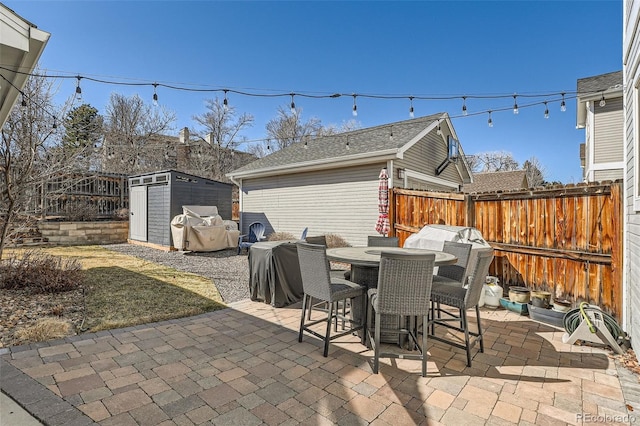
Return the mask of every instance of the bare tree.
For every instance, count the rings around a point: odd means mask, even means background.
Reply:
[[[278,108],[277,117],[269,121],[266,126],[267,133],[268,137],[266,141],[260,144],[255,144],[249,147],[248,151],[260,158],[287,147],[293,144],[312,138],[332,135],[362,128],[361,123],[353,119],[344,122],[338,126],[333,124],[324,127],[318,118],[313,117],[305,122],[302,121],[302,110],[296,108],[294,112],[282,106]]]
[[[166,167],[167,148],[166,135],[174,131],[173,124],[176,119],[175,113],[163,107],[153,107],[147,104],[136,94],[130,98],[113,92],[106,110],[105,131],[105,137],[103,145],[103,155],[106,159],[103,165],[103,170],[112,173],[134,174],[143,173]]]
[[[0,157],[0,259],[11,229],[19,215],[25,214],[30,207],[38,205],[39,188],[52,176],[62,173],[72,166],[55,144],[61,139],[56,120],[58,112],[53,103],[54,90],[53,84],[44,77],[31,76],[23,90],[24,105],[16,106],[11,112],[1,132]]]
[[[523,164],[523,168],[526,172],[528,181],[530,187],[534,187],[544,185],[546,184],[545,176],[546,172],[545,168],[535,156],[527,160]]]
[[[518,170],[520,166],[518,162],[514,159],[512,154],[504,151],[494,152],[485,152],[472,155],[466,156],[467,161],[473,172],[486,172],[509,171]]]
[[[245,129],[252,126],[254,119],[252,115],[247,113],[238,114],[234,107],[226,105],[217,98],[206,100],[206,112],[193,116],[193,120],[199,124],[199,128],[192,131],[198,140],[190,144],[190,150],[188,160],[190,171],[199,175],[218,180],[226,180],[225,174],[246,163],[247,156],[237,155],[236,148],[247,140],[239,134]]]
[[[269,145],[268,151],[276,151],[301,141],[305,138],[319,136],[322,132],[323,128],[321,122],[318,118],[313,117],[305,122],[302,121],[302,109],[297,109],[291,111],[285,107],[279,106],[277,113],[277,117],[269,121],[266,125],[266,130],[269,141],[265,143]]]

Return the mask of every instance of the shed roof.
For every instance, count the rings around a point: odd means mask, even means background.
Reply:
[[[301,143],[297,143],[248,164],[228,174],[233,178],[250,176],[265,173],[276,173],[280,170],[295,167],[318,165],[342,164],[348,162],[357,162],[364,164],[370,161],[379,160],[383,157],[395,158],[408,146],[416,142],[423,136],[425,131],[439,121],[445,122],[449,116],[445,113],[440,113],[418,118],[332,135],[314,138]]]
[[[516,170],[514,171],[486,172],[473,174],[473,183],[463,185],[463,192],[468,193],[483,192],[507,191],[525,189],[529,187],[526,172],[525,170]]]

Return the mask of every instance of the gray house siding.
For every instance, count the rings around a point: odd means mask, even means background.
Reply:
[[[605,107],[600,107],[597,102],[595,105],[595,125],[594,125],[596,145],[594,148],[594,163],[619,162],[623,161],[624,155],[623,131],[624,125],[624,118],[622,102],[622,98],[617,98],[607,101]]]
[[[632,344],[637,351],[640,340],[640,308],[640,290],[639,286],[640,280],[640,205],[638,207],[640,170],[638,170],[638,143],[637,138],[639,133],[636,127],[640,124],[636,121],[640,115],[640,109],[638,93],[638,86],[640,82],[640,75],[638,68],[640,61],[640,38],[636,30],[640,16],[640,1],[625,1],[624,27],[623,66],[625,89],[625,132],[624,136],[626,141],[625,212],[624,247],[625,251],[623,287],[624,306],[623,319],[623,328],[630,334]]]
[[[613,180],[622,179],[624,176],[624,171],[621,167],[620,169],[616,169],[598,170],[594,171],[594,180],[597,181]]]
[[[257,221],[263,222],[267,227],[267,234],[275,231],[282,232],[289,232],[298,237],[304,228],[309,227],[308,235],[338,234],[353,245],[366,245],[368,235],[376,235],[375,226],[378,216],[378,178],[381,168],[387,164],[380,163],[353,167],[283,175],[243,180],[242,213],[242,229],[245,234],[250,223]]]
[[[449,164],[439,176],[436,176],[435,170],[448,155],[446,142],[442,139],[447,135],[440,136],[435,132],[431,132],[411,147],[405,151],[403,159],[394,161],[394,166],[397,175],[397,169],[402,168],[408,171],[415,171],[431,177],[448,181],[454,184],[462,185],[463,181],[454,163]],[[451,191],[454,187],[446,185],[440,185],[433,182],[429,182],[411,177],[408,177],[406,187],[412,189],[432,190],[441,191]],[[402,186],[402,182],[397,180],[395,186]]]

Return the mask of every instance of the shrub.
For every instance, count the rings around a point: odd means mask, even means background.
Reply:
[[[37,249],[31,249],[11,255],[0,262],[0,288],[9,289],[24,289],[34,293],[57,293],[76,289],[82,285],[83,275],[80,262],[74,259],[67,259],[47,254]]]
[[[69,221],[95,221],[99,215],[99,211],[98,206],[88,201],[84,200],[80,200],[67,203],[66,208],[66,219]]]
[[[340,236],[336,234],[328,234],[325,236],[327,243],[327,247],[330,248],[345,247],[349,247],[350,245],[345,239]]]
[[[296,240],[296,237],[292,234],[288,232],[272,232],[267,238],[268,241],[277,241],[292,240]]]

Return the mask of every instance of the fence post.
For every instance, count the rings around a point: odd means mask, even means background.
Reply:
[[[475,227],[475,208],[473,200],[471,195],[465,195],[464,201],[465,205],[465,226],[471,227]]]

